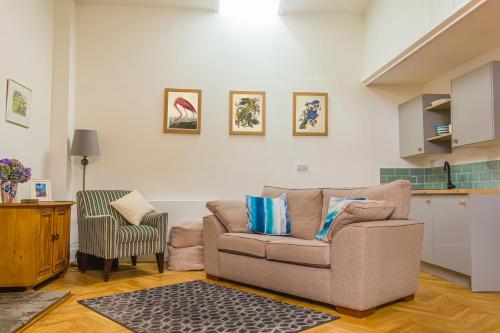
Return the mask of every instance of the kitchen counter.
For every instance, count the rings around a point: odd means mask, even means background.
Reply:
[[[500,195],[500,189],[461,189],[439,190],[433,190],[429,189],[427,190],[412,190],[412,195],[454,195],[452,194],[459,195],[467,194],[482,195]]]

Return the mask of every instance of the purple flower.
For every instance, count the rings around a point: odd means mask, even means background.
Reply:
[[[15,159],[0,159],[0,180],[4,180],[9,181],[16,183],[22,183],[27,182],[31,178],[32,174],[31,168],[26,167],[19,161]]]
[[[10,166],[12,165],[12,161],[9,159],[5,159],[7,158],[0,160],[0,163],[5,164]]]

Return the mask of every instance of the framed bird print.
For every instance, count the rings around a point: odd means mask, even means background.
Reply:
[[[201,132],[201,105],[202,91],[198,89],[182,89],[166,88],[165,91],[164,128],[164,133],[198,134]]]
[[[303,92],[293,92],[293,136],[328,136],[328,93]]]
[[[265,135],[265,91],[230,91],[229,102],[229,135]]]

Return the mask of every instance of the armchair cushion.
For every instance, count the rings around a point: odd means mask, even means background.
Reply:
[[[134,190],[122,197],[110,203],[110,205],[114,208],[130,223],[134,225],[139,225],[143,217],[147,214],[156,210],[151,204],[149,204],[139,192]]]
[[[117,243],[127,243],[149,241],[153,241],[157,239],[159,234],[158,229],[150,226],[144,225],[128,225],[130,226],[125,226],[117,228]]]

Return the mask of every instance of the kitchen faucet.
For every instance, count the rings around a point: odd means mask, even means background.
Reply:
[[[445,161],[443,170],[446,171],[447,171],[447,187],[448,189],[452,189],[456,187],[455,186],[452,182],[451,179],[451,169],[450,165],[448,161]]]

